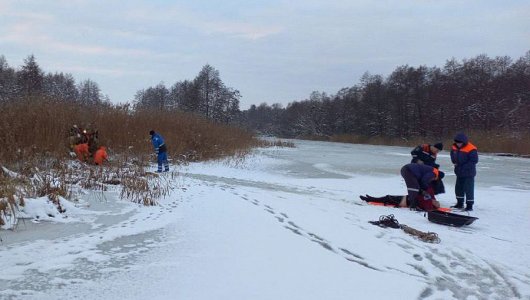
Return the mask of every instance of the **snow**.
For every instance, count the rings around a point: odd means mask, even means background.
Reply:
[[[447,227],[429,222],[423,214],[403,209],[368,206],[357,197],[361,194],[379,196],[404,194],[406,189],[399,173],[400,167],[408,162],[408,148],[301,141],[294,141],[297,148],[261,148],[243,162],[228,160],[190,164],[177,170],[178,174],[173,181],[171,195],[160,200],[160,206],[145,207],[118,199],[119,191],[91,192],[75,205],[65,203],[67,219],[57,215],[37,224],[30,222],[14,231],[0,231],[3,241],[0,245],[0,298],[13,299],[423,299],[530,299],[530,196],[530,159],[481,155],[476,180],[476,206],[471,215],[480,218],[470,226],[459,228]],[[373,226],[367,222],[392,213],[399,222],[425,232],[436,232],[442,240],[440,244],[425,243],[400,230]],[[447,152],[441,152],[439,162],[447,176],[445,182],[447,193],[438,198],[443,206],[454,204],[454,177]],[[32,216],[46,214],[48,208],[45,199],[27,199],[26,213]]]

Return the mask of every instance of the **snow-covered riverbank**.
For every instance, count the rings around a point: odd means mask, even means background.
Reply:
[[[297,148],[260,149],[243,163],[215,162],[194,164],[180,169],[171,194],[156,207],[141,207],[117,199],[117,192],[93,193],[84,198],[86,208],[72,213],[67,224],[26,224],[14,232],[0,232],[5,241],[0,246],[0,298],[15,299],[380,299],[530,299],[530,231],[530,160],[526,159],[482,155],[478,168],[475,216],[481,218],[466,228],[452,228],[431,223],[421,214],[402,209],[367,206],[358,199],[359,194],[405,194],[405,186],[399,175],[399,168],[410,160],[408,148],[297,141]],[[421,230],[437,232],[441,240],[441,244],[425,244],[400,230],[379,228],[367,222],[392,213],[400,222]],[[439,161],[446,175],[446,193],[439,198],[446,207],[453,204],[454,181],[447,153],[442,151]]]

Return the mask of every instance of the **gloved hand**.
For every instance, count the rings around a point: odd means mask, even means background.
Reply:
[[[433,199],[432,198],[432,196],[426,191],[425,190],[421,191],[422,194],[424,199],[427,200]]]

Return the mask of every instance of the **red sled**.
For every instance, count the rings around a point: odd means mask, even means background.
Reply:
[[[379,202],[366,202],[370,205],[379,206],[383,206],[396,207],[395,205],[391,204],[386,204]],[[450,212],[452,211],[451,208],[445,207],[441,207],[437,209],[434,210],[437,211],[446,212]],[[406,207],[398,207],[401,208],[408,208]]]

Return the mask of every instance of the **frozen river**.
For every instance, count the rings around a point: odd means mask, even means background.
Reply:
[[[3,242],[0,246],[0,299],[467,299],[530,299],[530,228],[530,159],[481,155],[476,182],[476,209],[472,214],[480,219],[466,228],[452,228],[431,223],[421,214],[402,209],[367,206],[358,199],[359,194],[405,194],[406,189],[399,173],[400,167],[410,161],[410,148],[303,141],[294,141],[297,148],[276,148],[258,149],[245,162],[233,161],[198,163],[177,169],[179,173],[174,179],[164,178],[173,190],[157,207],[140,207],[117,198],[118,192],[90,193],[84,197],[79,209],[70,212],[66,223],[42,222],[38,224],[28,221],[14,232],[0,231]],[[400,222],[421,230],[436,232],[443,241],[439,244],[426,244],[400,230],[379,228],[367,222],[392,213]],[[443,151],[437,160],[445,174],[446,193],[438,198],[445,207],[454,204],[454,176],[447,151]]]
[[[289,161],[289,163],[282,166],[291,176],[310,177],[323,177],[344,176],[348,177],[352,174],[360,175],[391,176],[399,175],[401,166],[410,162],[410,153],[412,149],[400,147],[320,142],[296,141],[297,148],[293,151],[283,151],[266,154]],[[480,162],[477,166],[477,173],[476,184],[483,187],[499,186],[530,190],[530,159],[513,157],[503,157],[491,155],[480,154]],[[448,177],[444,181],[454,185],[455,178],[449,152],[445,150],[440,153],[437,160]],[[446,149],[449,145],[445,145]]]

